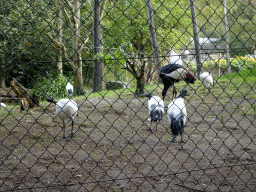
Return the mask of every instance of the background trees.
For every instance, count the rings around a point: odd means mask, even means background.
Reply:
[[[1,64],[0,75],[1,86],[8,85],[13,77],[27,87],[36,87],[35,79],[41,82],[43,77],[55,79],[62,74],[73,81],[78,94],[82,94],[85,84],[90,90],[93,85],[93,58],[92,36],[93,24],[93,0],[58,0],[54,1],[44,0],[10,0],[0,2],[0,60]],[[118,1],[112,0],[101,0],[101,20],[102,50],[97,56],[104,64],[104,81],[113,80],[119,80],[137,84],[137,92],[142,92],[144,84],[154,80],[155,71],[151,43],[148,26],[147,10],[145,1],[137,0]],[[180,48],[193,46],[191,39],[192,33],[190,10],[188,0],[174,0],[166,1],[152,0],[156,30],[162,65],[166,64],[166,56],[171,46],[178,52]],[[256,16],[254,12],[255,3],[249,0],[243,1],[232,0],[227,2],[231,53],[233,57],[238,54],[244,55],[249,53],[248,49],[256,42],[255,30]],[[197,9],[197,19],[199,27],[199,36],[223,39],[224,34],[222,1],[211,0],[205,1],[199,0],[195,2]],[[218,46],[225,47],[221,40]]]

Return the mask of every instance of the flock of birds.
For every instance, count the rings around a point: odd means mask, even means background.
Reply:
[[[175,51],[171,49],[170,54],[169,60],[169,64],[162,67],[160,71],[160,77],[164,85],[162,93],[162,99],[158,96],[153,96],[150,94],[141,95],[149,98],[148,103],[148,111],[151,117],[151,127],[153,122],[160,122],[164,114],[164,100],[168,90],[173,85],[173,95],[172,100],[167,109],[167,114],[172,134],[173,134],[172,141],[175,142],[175,138],[177,135],[181,135],[181,142],[183,142],[182,135],[186,121],[187,114],[186,107],[184,102],[184,98],[188,91],[185,89],[182,90],[180,94],[176,98],[177,92],[174,83],[178,82],[182,80],[189,84],[189,83],[193,84],[196,80],[194,74],[182,66],[182,61],[179,55]],[[77,103],[73,100],[69,99],[60,99],[58,102],[51,98],[47,98],[47,101],[56,105],[56,117],[60,119],[63,123],[63,138],[65,138],[65,126],[71,119],[72,123],[71,137],[75,136],[73,130],[74,124],[74,120],[75,116],[78,116],[78,107]],[[210,73],[201,71],[198,78],[202,81],[205,91],[205,87],[210,88],[213,84],[213,79]],[[69,81],[66,86],[66,91],[71,97],[73,93],[73,87]],[[4,103],[0,103],[0,107],[6,108],[6,105]],[[154,131],[150,126],[149,130]],[[157,124],[156,129],[157,131]]]
[[[189,84],[194,84],[196,78],[193,73],[188,70],[182,66],[182,61],[179,55],[175,51],[171,49],[169,59],[168,58],[169,63],[160,69],[160,77],[164,85],[162,93],[162,99],[158,96],[152,96],[151,94],[141,95],[149,97],[148,106],[148,111],[151,118],[151,127],[153,122],[157,122],[159,123],[163,116],[164,112],[164,100],[168,90],[173,85],[173,94],[171,103],[167,106],[167,115],[170,125],[171,131],[173,135],[172,142],[176,142],[175,141],[176,136],[181,135],[181,142],[183,142],[182,135],[186,121],[187,114],[186,107],[184,102],[184,98],[188,91],[185,89],[183,89],[178,97],[176,97],[177,93],[174,83],[178,82],[182,80]],[[207,72],[200,71],[199,78],[204,86],[204,91],[206,86],[210,90],[210,88],[213,84],[213,78],[211,74]],[[149,130],[154,131],[150,126]],[[156,129],[157,131],[157,124]]]

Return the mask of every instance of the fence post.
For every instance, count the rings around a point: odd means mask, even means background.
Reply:
[[[152,4],[151,0],[146,0],[147,8],[148,21],[149,27],[149,31],[151,39],[151,43],[154,57],[156,69],[157,74],[156,76],[156,80],[158,84],[160,81],[160,77],[159,77],[161,65],[160,62],[159,51],[156,37],[156,33],[153,14],[152,8]]]
[[[94,63],[94,81],[93,90],[94,92],[101,91],[102,91],[104,86],[103,82],[103,78],[104,68],[102,61],[97,59],[96,58],[95,56],[102,50],[101,39],[102,39],[100,31],[101,22],[100,9],[100,4],[101,0],[93,0],[93,43],[94,51],[93,49]]]
[[[221,68],[220,64],[221,60],[221,51],[219,54],[218,67],[218,75],[220,78],[221,74]]]
[[[197,64],[197,68],[198,76],[199,76],[201,68],[202,68],[200,53],[200,47],[198,35],[198,30],[196,16],[196,12],[195,7],[194,0],[190,0],[191,15],[192,19],[193,29],[194,36],[193,36],[195,47],[196,60]]]

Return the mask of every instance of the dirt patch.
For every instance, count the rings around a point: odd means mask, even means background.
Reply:
[[[33,109],[28,113],[19,113],[19,109],[12,109],[9,113],[1,109],[0,114],[1,121],[0,129],[1,149],[0,190],[47,191],[134,191],[169,191],[173,190],[188,191],[253,191],[256,186],[255,176],[256,160],[255,118],[249,106],[255,105],[255,98],[233,98],[218,97],[210,93],[204,93],[198,98],[197,94],[192,92],[186,99],[188,118],[183,139],[185,143],[171,143],[172,137],[166,113],[158,127],[158,131],[154,133],[147,131],[150,125],[147,109],[147,99],[134,97],[114,99],[102,98],[89,98],[85,100],[77,100],[79,107],[79,116],[75,118],[75,138],[61,139],[62,133],[62,123],[55,118],[55,105],[43,104],[38,108]],[[71,130],[71,122],[65,127],[68,135]],[[165,106],[169,104],[170,100],[166,99]],[[160,89],[154,93],[160,96]]]

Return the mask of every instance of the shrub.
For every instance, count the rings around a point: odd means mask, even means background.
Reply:
[[[256,59],[252,57],[247,57],[237,56],[236,58],[231,61],[231,64],[234,69],[238,71],[239,70],[243,70],[252,69],[256,67]]]
[[[49,97],[54,98],[63,98],[68,96],[68,94],[66,91],[66,85],[68,81],[66,77],[58,77],[54,79],[47,77],[43,77],[38,79],[33,88],[36,94],[38,95],[40,100],[47,100],[45,99]],[[72,81],[71,83],[73,84]]]
[[[252,57],[240,56],[235,57],[237,58],[231,58],[230,60],[232,68],[238,71],[250,69],[254,69],[256,66],[256,59]],[[203,69],[208,70],[210,70],[214,68],[218,68],[219,63],[219,59],[214,59],[216,60],[212,60],[203,62]],[[223,58],[221,59],[220,60],[220,68],[223,70],[227,69],[227,60]],[[194,73],[197,69],[197,66],[195,61],[191,61],[189,65],[189,67]]]

